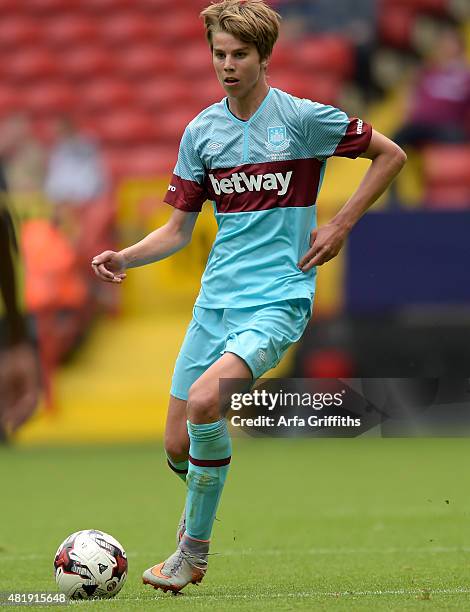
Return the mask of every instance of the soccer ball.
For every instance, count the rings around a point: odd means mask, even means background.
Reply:
[[[109,598],[114,597],[121,589],[127,578],[128,563],[125,551],[119,542],[111,536],[99,530],[84,530],[73,533],[59,546],[54,561],[54,569],[56,582],[61,593],[65,594],[69,599],[86,599]]]

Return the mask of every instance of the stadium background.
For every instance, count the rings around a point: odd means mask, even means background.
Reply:
[[[130,272],[122,288],[97,284],[89,269],[91,256],[107,248],[129,245],[162,223],[170,213],[162,201],[176,157],[179,139],[186,123],[206,106],[224,95],[214,76],[198,13],[206,2],[158,0],[2,0],[0,24],[0,103],[2,160],[9,179],[13,205],[21,233],[25,264],[26,309],[35,318],[46,392],[40,409],[15,437],[19,444],[60,442],[153,440],[162,433],[173,364],[186,327],[215,229],[208,205],[200,216],[191,245],[165,262]],[[358,225],[341,255],[320,270],[314,318],[304,339],[271,375],[326,377],[464,375],[470,357],[468,323],[470,288],[468,281],[470,201],[470,143],[428,143],[418,151],[409,151],[409,162],[392,193],[387,193]],[[284,15],[283,31],[268,71],[270,84],[300,96],[337,105],[392,137],[404,122],[413,80],[438,47],[443,28],[452,23],[465,36],[468,60],[470,49],[470,10],[467,2],[450,0],[391,0],[329,3],[288,0],[271,3]],[[94,147],[104,181],[96,195],[87,201],[53,203],[45,186],[49,156],[57,139],[57,125],[65,116]],[[335,158],[329,162],[318,209],[320,224],[330,218],[354,191],[369,163]],[[470,133],[470,113],[461,133]]]

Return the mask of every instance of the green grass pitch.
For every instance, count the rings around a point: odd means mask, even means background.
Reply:
[[[174,551],[174,533],[184,500],[184,485],[165,466],[162,445],[0,449],[0,591],[56,591],[51,566],[57,546],[70,532],[94,527],[111,533],[125,546],[129,560],[129,579],[115,600],[74,603],[66,609],[198,611],[317,610],[470,610],[470,503],[468,439],[388,439],[366,438],[351,440],[304,440],[235,439],[233,461],[215,527],[208,574],[200,587],[189,586],[181,597],[161,593],[141,584],[141,571]]]

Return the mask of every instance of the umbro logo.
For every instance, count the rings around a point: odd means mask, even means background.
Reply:
[[[223,144],[218,142],[212,142],[208,144],[208,149],[213,152],[218,152],[223,148]]]
[[[363,120],[359,119],[357,122],[357,125],[356,132],[359,136],[360,135],[363,133]]]

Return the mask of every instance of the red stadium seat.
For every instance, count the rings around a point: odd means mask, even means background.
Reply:
[[[124,82],[111,78],[100,78],[86,84],[81,88],[80,97],[80,106],[87,111],[108,111],[112,108],[129,106],[133,104],[135,97],[133,92],[129,86]]]
[[[334,75],[323,74],[313,75],[307,78],[304,73],[289,72],[291,73],[281,72],[271,75],[269,80],[271,85],[288,92],[300,98],[308,98],[326,104],[337,104],[338,99],[341,92],[342,82]]]
[[[383,0],[383,5],[388,7],[391,6],[396,6],[405,7],[417,12],[426,13],[430,13],[438,15],[443,15],[447,13],[449,9],[450,1],[448,0]]]
[[[141,79],[146,77],[158,79],[172,73],[176,69],[176,64],[173,54],[165,53],[162,49],[149,44],[146,45],[142,44],[126,50],[121,54],[116,56],[117,65],[117,69],[119,73],[131,79]]]
[[[46,79],[57,74],[58,69],[57,62],[53,55],[42,49],[29,48],[20,50],[12,56],[3,56],[2,60],[3,64],[2,69],[6,77],[12,81],[21,82]]]
[[[2,0],[1,6],[1,10],[3,15],[7,15],[8,13],[12,13],[14,14],[18,12],[18,1],[16,0]]]
[[[309,98],[321,103],[336,106],[338,103],[342,90],[343,83],[333,75],[320,75],[311,79],[310,78],[311,92]]]
[[[162,144],[179,143],[186,125],[194,118],[194,112],[189,108],[179,108],[167,113],[163,122],[158,116],[154,123],[158,126],[156,132],[156,144]]]
[[[67,86],[61,83],[41,83],[29,89],[28,93],[24,98],[24,102],[26,107],[32,114],[37,115],[41,114],[46,115],[68,114],[73,109],[76,102],[76,97],[71,89]]]
[[[114,178],[133,177],[147,177],[170,176],[176,159],[177,152],[176,147],[169,149],[167,147],[147,146],[143,146],[130,149],[114,148],[105,152],[105,162]]]
[[[116,111],[102,117],[99,121],[95,121],[93,126],[90,125],[99,136],[101,140],[108,144],[119,145],[131,145],[155,142],[157,121],[144,114],[124,110],[122,111]]]
[[[122,170],[125,159],[128,155],[128,148],[123,148],[119,146],[116,148],[110,148],[106,149],[103,153],[104,163],[107,170],[110,176],[114,181],[120,178],[123,174]]]
[[[6,50],[11,50],[15,48],[21,48],[25,46],[37,44],[41,37],[41,30],[38,24],[29,18],[14,16],[7,16],[3,15],[0,21],[0,48]]]
[[[174,10],[174,0],[138,0],[139,8],[147,12],[162,16],[165,12],[169,12]]]
[[[306,80],[304,75],[299,75],[295,72],[288,72],[283,70],[277,71],[273,69],[268,71],[268,81],[271,86],[288,92],[295,96],[302,98],[306,97],[310,97],[311,89],[310,85]]]
[[[273,54],[269,62],[268,69],[268,73],[271,68],[275,70],[287,70],[291,68],[293,63],[295,60],[295,48],[288,44],[283,42],[279,41],[276,45],[274,49]]]
[[[100,48],[88,47],[72,49],[71,51],[61,57],[61,69],[64,76],[74,80],[94,77],[111,73],[115,65],[112,54]]]
[[[414,27],[416,19],[416,13],[409,5],[405,6],[385,5],[381,10],[379,14],[378,27],[381,41],[388,45],[402,49],[406,49],[410,47]]]
[[[158,112],[164,112],[172,109],[178,101],[186,100],[189,94],[199,91],[202,87],[193,88],[188,93],[188,87],[181,81],[176,79],[170,80],[166,75],[164,79],[156,77],[152,80],[137,86],[137,99],[138,103],[142,108]]]
[[[22,97],[17,89],[1,85],[0,88],[0,117],[4,117],[17,111],[21,108]]]
[[[80,7],[81,0],[26,0],[28,1],[21,4],[27,5],[23,9],[30,13],[44,14],[64,12],[74,10]]]
[[[423,151],[423,162],[425,185],[425,191],[424,206],[433,209],[439,208],[458,209],[470,208],[470,145],[433,145],[426,147]]]
[[[187,7],[198,14],[205,8],[207,7],[209,3],[205,0],[183,0],[183,3],[185,3]]]
[[[198,10],[177,11],[173,11],[165,15],[161,28],[159,30],[159,36],[160,40],[169,42],[176,46],[180,53],[185,51],[179,45],[187,42],[192,39],[197,41],[204,40],[204,29],[202,20],[198,19]]]
[[[46,145],[50,145],[57,140],[57,115],[49,115],[39,114],[32,118],[32,129],[35,136],[40,142]]]
[[[210,77],[208,77],[198,83],[198,87],[192,89],[190,93],[194,106],[195,115],[196,114],[206,107],[216,102],[219,102],[226,95],[224,90],[214,74]]]
[[[134,10],[133,12],[117,14],[103,21],[101,29],[101,35],[106,44],[117,46],[128,45],[134,43],[144,42],[146,40],[150,41],[156,38],[158,25],[154,19],[150,19]]]
[[[63,15],[53,18],[45,24],[45,38],[48,46],[60,48],[82,46],[91,42],[99,40],[98,35],[99,30],[96,24],[92,19],[79,15]]]
[[[300,69],[304,69],[306,73],[311,72],[324,72],[329,74],[333,73],[339,77],[345,79],[349,78],[353,75],[355,64],[354,51],[351,45],[343,37],[333,36],[318,36],[306,40],[299,44],[296,51],[295,56],[296,61]]]
[[[450,8],[452,8],[450,0],[412,0],[412,4],[413,4],[421,11],[431,12],[439,15],[443,15],[448,13]]]
[[[136,0],[80,0],[80,6],[82,10],[84,9],[96,13],[107,13],[112,16],[117,10],[128,9],[135,9]]]
[[[200,42],[186,45],[179,54],[180,60],[177,64],[178,74],[191,82],[192,78],[213,74],[214,71],[209,47],[202,39]]]

